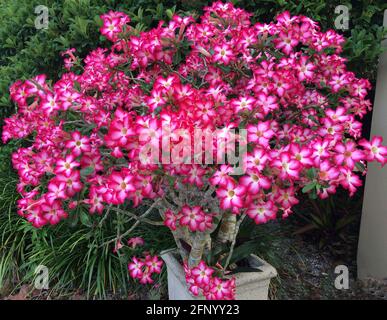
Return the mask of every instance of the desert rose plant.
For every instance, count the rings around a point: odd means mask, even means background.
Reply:
[[[2,137],[4,143],[12,139],[25,139],[25,144],[13,154],[12,162],[20,177],[18,189],[22,197],[18,202],[18,212],[37,228],[56,224],[72,215],[79,206],[87,207],[91,214],[102,214],[106,209],[129,215],[136,222],[122,237],[126,236],[141,223],[148,223],[171,230],[180,253],[190,291],[195,295],[202,293],[208,299],[234,299],[235,280],[223,277],[229,266],[241,222],[247,217],[259,224],[275,219],[289,217],[301,193],[324,199],[341,187],[353,194],[363,181],[358,176],[366,173],[366,161],[377,161],[384,165],[387,160],[387,148],[382,145],[382,137],[374,137],[370,142],[361,138],[361,119],[372,107],[366,97],[370,84],[347,70],[344,58],[340,56],[344,38],[333,31],[322,32],[317,23],[304,16],[292,16],[285,11],[269,24],[251,23],[249,13],[228,3],[217,2],[204,9],[204,14],[196,21],[193,17],[173,15],[169,22],[160,21],[159,26],[147,32],[139,32],[130,26],[130,18],[122,12],[109,12],[102,16],[101,34],[113,42],[111,48],[94,50],[82,61],[76,57],[76,49],[70,49],[64,53],[66,72],[56,83],[52,83],[43,75],[13,84],[10,90],[12,99],[18,106],[18,113],[6,120]],[[149,255],[143,258],[134,258],[129,265],[130,275],[143,283],[152,283],[151,274],[160,272],[161,261]],[[220,262],[210,267],[204,257],[229,242]],[[150,207],[139,216],[129,210],[140,205]],[[159,220],[154,215],[155,209],[160,214]]]

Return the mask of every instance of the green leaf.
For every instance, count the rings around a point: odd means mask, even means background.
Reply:
[[[316,187],[316,182],[314,182],[316,181],[312,182],[303,187],[302,192],[305,193],[306,193],[310,191]]]
[[[172,19],[173,15],[173,13],[171,9],[167,9],[166,12],[167,17],[170,19]]]
[[[315,179],[316,175],[316,169],[314,168],[310,168],[307,172],[307,177],[311,180]]]
[[[82,169],[81,169],[80,173],[82,177],[83,176],[84,177],[89,175],[93,173],[94,172],[94,168],[92,167],[87,167]]]
[[[262,270],[256,267],[238,267],[234,269],[233,268],[232,272],[228,273],[228,275],[237,274],[235,273],[252,272],[263,272]]]
[[[232,256],[230,260],[230,264],[232,264],[238,262],[254,253],[256,253],[258,246],[258,244],[256,240],[252,240],[246,242],[239,246],[235,248]],[[223,266],[227,259],[227,254],[222,260],[222,264]]]
[[[74,89],[79,92],[81,91],[81,86],[79,82],[78,81],[74,81]]]
[[[89,214],[83,211],[81,211],[80,216],[80,220],[83,225],[87,227],[91,227],[92,225],[91,219]]]

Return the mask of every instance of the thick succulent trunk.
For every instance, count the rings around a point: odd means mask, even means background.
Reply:
[[[187,186],[181,185],[182,190],[178,192],[172,188],[168,188],[169,201],[164,196],[162,204],[158,206],[161,217],[164,219],[164,213],[168,208],[175,212],[179,212],[184,204],[195,205],[200,205],[208,208],[210,213],[213,214],[214,219],[220,220],[221,225],[217,240],[214,242],[224,242],[231,241],[235,228],[236,218],[234,214],[226,213],[223,217],[223,212],[219,212],[218,199],[213,194],[215,189],[211,187],[205,192],[198,192],[194,193],[187,188]],[[187,228],[179,228],[175,231],[172,232],[178,249],[183,261],[187,261],[190,267],[194,267],[203,259],[203,255],[207,250],[211,250],[212,241],[211,237],[211,233],[215,231],[218,225],[214,223],[213,227],[205,232],[190,233]],[[190,249],[184,245],[184,243],[188,245]]]
[[[204,251],[207,246],[208,249],[210,237],[209,234],[198,234],[193,240],[191,245],[191,249],[188,260],[188,264],[190,268],[197,266],[201,260],[202,260]]]
[[[217,242],[224,243],[228,241],[232,241],[235,230],[236,222],[236,215],[233,214],[229,212],[226,212],[223,216],[217,239]]]

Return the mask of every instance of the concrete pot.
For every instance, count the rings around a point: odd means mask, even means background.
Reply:
[[[277,273],[276,269],[265,261],[252,254],[249,258],[250,267],[257,268],[263,272],[245,272],[237,273],[233,275],[236,279],[236,300],[268,300],[268,291],[271,278],[276,277]],[[168,292],[170,300],[204,300],[203,296],[195,297],[189,291],[185,279],[184,269],[177,259],[177,252],[169,250],[161,253],[161,256],[167,266],[168,280]]]

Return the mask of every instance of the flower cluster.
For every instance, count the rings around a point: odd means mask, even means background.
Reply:
[[[130,238],[127,242],[128,247],[132,248],[130,249],[134,249],[138,246],[142,246],[144,245],[144,241],[143,238],[139,237],[132,237],[134,238]],[[118,238],[115,243],[113,250],[114,253],[117,253],[120,249],[124,247],[124,245],[121,240],[122,239]]]
[[[103,23],[100,33],[113,42],[110,49],[96,48],[84,60],[81,74],[71,71],[72,65],[82,65],[73,48],[65,51],[67,72],[51,86],[45,75],[14,83],[10,88],[11,98],[18,107],[18,113],[5,120],[2,138],[4,143],[12,139],[29,138],[12,156],[12,163],[20,178],[17,188],[22,197],[18,202],[18,213],[38,228],[67,218],[82,205],[92,214],[101,214],[106,206],[150,204],[159,200],[169,209],[160,211],[164,224],[174,232],[183,229],[188,232],[211,233],[222,219],[223,214],[247,215],[258,224],[291,214],[302,192],[324,199],[343,187],[352,195],[362,183],[360,175],[365,173],[367,161],[387,162],[387,148],[383,146],[381,137],[373,137],[370,142],[361,138],[362,118],[372,107],[366,96],[371,84],[366,80],[358,78],[346,68],[346,60],[340,55],[344,38],[332,30],[323,32],[316,22],[304,16],[292,16],[287,12],[280,13],[272,23],[251,23],[249,13],[228,3],[214,2],[197,22],[191,17],[174,15],[169,22],[161,21],[156,28],[139,33],[129,25],[131,19],[122,12],[110,12],[101,16]],[[228,151],[237,148],[228,142],[235,137],[242,137],[242,131],[246,131],[246,151],[237,164],[243,168],[243,175],[234,174],[232,163],[206,160],[209,154],[218,160],[228,158]],[[194,143],[198,129],[202,132],[205,143]],[[205,139],[215,130],[222,139]],[[181,143],[192,147],[187,152]],[[159,146],[168,145],[168,152]],[[217,208],[208,206],[218,204]]]
[[[131,262],[128,264],[128,268],[130,276],[135,279],[138,279],[141,284],[150,284],[154,282],[151,276],[155,273],[160,275],[163,261],[159,260],[157,256],[146,255],[144,259],[136,258],[138,257],[133,257]]]
[[[103,23],[102,27],[100,29],[101,34],[111,41],[116,42],[119,40],[119,34],[123,33],[125,27],[129,27],[128,24],[130,22],[130,18],[125,14],[121,12],[119,12],[109,11],[108,13],[101,16]]]
[[[224,280],[220,279],[219,277],[213,276],[214,270],[206,265],[205,261],[201,261],[197,266],[193,268],[189,268],[188,265],[184,265],[185,275],[186,281],[189,287],[189,291],[195,296],[201,294],[208,300],[235,300],[235,278]]]
[[[193,232],[196,231],[200,231],[202,232],[212,227],[212,215],[204,212],[200,206],[195,206],[191,208],[190,206],[184,205],[179,213],[176,216],[170,209],[165,212],[164,224],[168,227],[173,231],[177,229],[177,224],[180,226],[187,226],[189,230]]]

